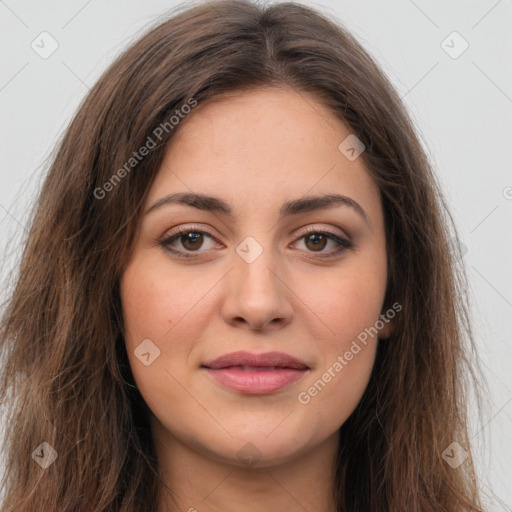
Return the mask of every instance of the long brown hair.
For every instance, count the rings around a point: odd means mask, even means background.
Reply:
[[[402,306],[393,336],[379,344],[372,378],[358,407],[341,427],[336,476],[333,486],[340,512],[375,512],[482,511],[467,433],[466,388],[475,379],[466,277],[449,242],[456,232],[437,181],[402,102],[374,61],[344,28],[307,7],[289,2],[262,7],[246,0],[220,0],[200,4],[179,11],[151,29],[117,58],[85,98],[59,143],[32,215],[18,274],[0,324],[0,344],[4,367],[0,382],[0,395],[7,421],[3,454],[6,470],[3,481],[3,512],[156,510],[160,481],[148,420],[149,411],[135,385],[125,349],[118,282],[133,243],[145,198],[161,163],[166,146],[176,129],[169,120],[186,105],[207,103],[226,93],[260,87],[292,87],[298,94],[309,93],[325,103],[367,147],[361,157],[380,190],[384,210],[388,251],[389,279],[383,311],[396,302]],[[469,456],[457,469],[446,463],[442,453],[456,441]],[[56,451],[57,459],[45,469],[35,462],[37,455],[52,453],[44,441]],[[149,153],[133,162],[134,152],[149,144],[148,137],[153,139]]]

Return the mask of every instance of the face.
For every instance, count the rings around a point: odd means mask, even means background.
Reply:
[[[169,445],[176,441],[195,453],[237,465],[247,463],[247,454],[262,467],[293,459],[336,437],[337,430],[355,409],[369,381],[378,341],[370,329],[377,325],[380,339],[388,336],[393,322],[379,322],[386,288],[386,244],[380,192],[370,177],[361,159],[338,148],[351,131],[313,96],[289,90],[269,89],[240,93],[195,108],[178,128],[147,198],[144,215],[132,255],[122,274],[121,289],[127,350],[135,381],[152,414],[152,428],[159,441]],[[193,194],[216,198],[204,200],[158,201],[172,194]],[[338,196],[338,201],[305,201],[312,197]]]

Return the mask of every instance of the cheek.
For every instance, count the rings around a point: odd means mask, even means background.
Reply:
[[[323,330],[323,336],[315,336],[317,348],[321,360],[308,381],[302,386],[297,397],[301,407],[305,407],[304,414],[315,417],[317,424],[334,430],[344,423],[360,402],[369,381],[374,363],[378,341],[375,325],[379,319],[385,291],[385,280],[382,275],[367,273],[366,278],[360,279],[358,274],[331,282],[323,287],[324,293],[316,293],[315,311],[325,325],[329,326],[329,331]]]
[[[149,407],[153,410],[158,410],[159,403],[177,403],[180,398],[180,387],[177,383],[187,386],[194,361],[190,355],[208,324],[208,297],[207,292],[212,286],[207,279],[192,280],[184,278],[184,273],[174,272],[171,276],[169,269],[140,258],[129,265],[123,274],[120,285],[121,299],[123,307],[123,318],[126,332],[125,341],[129,361],[136,384]],[[147,352],[139,349],[143,340],[150,340],[157,348],[149,345],[157,356],[146,366],[136,355]]]
[[[125,269],[120,284],[120,289],[126,335],[125,340],[129,361],[136,384],[146,403],[153,412],[166,414],[171,404],[183,404],[183,388],[188,386],[193,362],[189,355],[208,324],[208,316],[205,310],[208,303],[207,291],[213,286],[204,279],[192,280],[177,272],[170,273],[169,268],[143,257],[133,260]],[[143,340],[150,340],[160,351],[147,367],[136,355]],[[156,350],[150,347],[149,351]]]
[[[192,279],[184,273],[176,272],[170,273],[168,268],[161,264],[154,264],[142,261],[135,261],[125,270],[121,283],[121,298],[123,306],[123,314],[127,335],[127,345],[132,347],[144,339],[148,338],[154,341],[158,346],[162,347],[172,338],[179,337],[181,347],[189,339],[194,339],[203,328],[208,319],[203,309],[207,303],[207,293],[211,285],[207,279]]]
[[[375,283],[361,279],[349,282],[333,291],[329,312],[333,331],[338,334],[340,338],[346,342],[355,338],[366,329],[374,326],[381,312],[384,294],[384,288]]]
[[[315,336],[318,352],[322,354],[321,362],[310,379],[301,388],[297,401],[317,417],[320,422],[333,428],[342,424],[351,414],[361,399],[370,378],[375,358],[378,340],[375,327],[380,315],[386,289],[385,261],[365,260],[359,258],[357,266],[344,266],[337,274],[315,281],[314,291],[308,295],[308,305],[325,327]]]
[[[309,280],[308,294],[304,301],[328,330],[324,330],[324,335],[320,338],[325,342],[324,352],[332,355],[332,350],[345,351],[352,341],[361,333],[375,325],[381,313],[386,287],[386,268],[379,262],[378,264],[350,266],[343,267],[329,275],[323,275],[319,278]]]
[[[300,407],[304,408],[304,414],[310,417],[314,417],[317,424],[321,427],[333,431],[340,427],[354,411],[361,400],[370,378],[376,352],[376,340],[364,345],[357,342],[347,350],[335,355],[323,369],[319,370],[314,379],[301,389],[297,397]]]

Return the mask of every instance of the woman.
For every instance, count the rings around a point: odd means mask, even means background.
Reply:
[[[464,389],[472,368],[467,355],[473,347],[463,275],[452,260],[448,241],[455,231],[432,170],[399,98],[381,71],[350,34],[311,9],[288,2],[263,8],[247,1],[227,0],[196,5],[157,25],[120,56],[90,91],[63,137],[35,209],[17,281],[2,321],[1,340],[5,363],[0,389],[3,403],[9,404],[3,511],[58,511],[297,510],[371,512],[481,511],[466,425]]]

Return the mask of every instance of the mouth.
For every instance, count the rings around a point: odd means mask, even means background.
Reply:
[[[210,368],[208,369],[228,370],[226,369],[233,370],[237,370],[246,372],[251,371],[266,371],[277,370],[294,369],[289,367],[271,366],[260,366],[238,365],[234,365],[232,366],[228,366],[220,368]]]
[[[297,381],[306,374],[309,368],[303,361],[287,354],[276,352],[272,352],[264,354],[254,354],[247,352],[235,352],[205,363],[201,365],[215,381],[226,387],[241,393],[255,395],[273,393]]]

